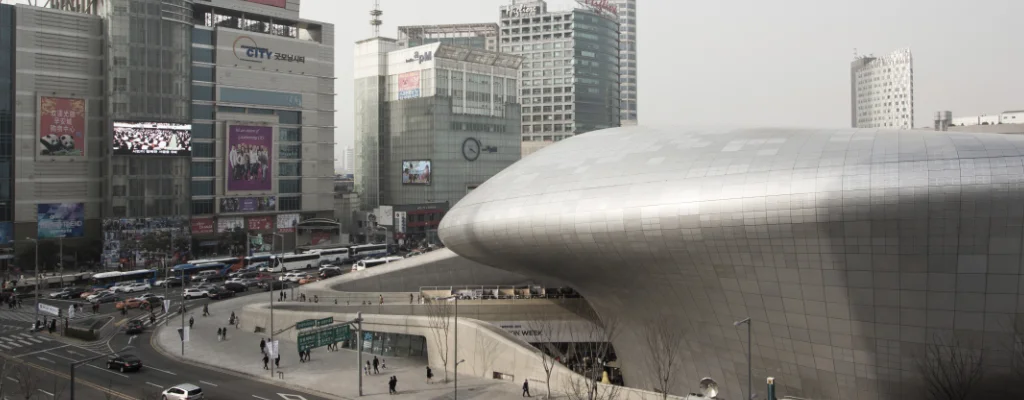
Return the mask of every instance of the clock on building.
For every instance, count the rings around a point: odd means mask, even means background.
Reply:
[[[472,137],[468,137],[470,138],[465,139],[462,145],[462,153],[464,157],[467,161],[474,161],[480,156],[481,145],[480,141]]]

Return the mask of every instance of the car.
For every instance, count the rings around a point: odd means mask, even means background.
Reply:
[[[119,292],[124,291],[126,287],[135,283],[136,282],[118,282],[120,283],[116,283],[107,289],[113,292]]]
[[[105,291],[101,289],[88,289],[82,293],[79,298],[88,300],[89,297],[94,295],[100,292]]]
[[[156,281],[154,285],[160,287],[173,287],[182,286],[182,279],[179,277],[172,277],[165,279]]]
[[[217,300],[232,297],[234,296],[235,292],[226,288],[220,287],[221,288],[216,288],[208,290],[208,296],[210,299]]]
[[[247,288],[256,287],[260,286],[261,282],[259,279],[241,279],[243,280],[236,282],[245,285]]]
[[[218,282],[225,282],[227,279],[227,277],[222,275],[215,275],[211,276],[207,276],[199,281],[203,284],[210,284]]]
[[[164,390],[161,394],[161,400],[198,400],[204,398],[202,389],[193,384],[183,383]]]
[[[114,292],[107,290],[98,290],[93,292],[92,293],[92,294],[87,296],[85,300],[91,301],[101,296],[108,294],[113,294]]]
[[[146,293],[137,297],[138,299],[146,301],[151,301],[153,300],[158,301],[162,301],[165,299],[164,296],[159,295],[150,293]]]
[[[106,365],[108,369],[117,369],[123,373],[129,371],[139,371],[143,365],[141,359],[133,355],[122,355],[124,356],[114,355],[109,358]]]
[[[149,290],[152,288],[148,283],[133,283],[128,285],[122,286],[120,289],[121,292],[130,293]]]
[[[236,293],[245,292],[248,290],[248,286],[238,281],[230,282],[226,283],[223,287],[228,290],[232,291]]]
[[[298,280],[299,285],[303,285],[311,283],[318,281],[318,277],[316,275],[310,274],[305,274],[300,276],[299,281]]]
[[[208,297],[210,289],[204,288],[187,288],[184,292],[183,296],[187,301],[193,298]]]
[[[89,300],[91,303],[98,304],[106,303],[111,302],[115,302],[120,300],[120,297],[114,293],[107,292],[99,295],[96,297]]]
[[[129,320],[125,327],[125,332],[130,335],[142,333],[144,329],[144,325],[142,321],[138,320]]]
[[[343,275],[343,270],[338,267],[326,267],[321,269],[319,275],[320,278],[324,279],[336,276]]]
[[[84,291],[86,290],[82,288],[66,287],[62,289],[49,295],[50,298],[59,299],[68,299],[79,298]]]
[[[297,272],[290,272],[281,276],[280,280],[295,283],[297,283],[305,273]]]
[[[130,298],[132,299],[127,299],[123,301],[116,303],[115,308],[117,309],[121,309],[125,308],[129,309],[133,309],[142,307],[146,303],[142,300],[137,298]]]
[[[284,289],[288,287],[287,282],[281,281],[265,281],[260,283],[262,288],[263,286],[264,291]]]

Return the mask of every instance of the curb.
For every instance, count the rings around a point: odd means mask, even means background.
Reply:
[[[330,399],[350,400],[354,399],[307,388],[284,382],[277,381],[264,376],[225,368],[212,365],[201,361],[169,355],[157,339],[160,330],[161,331],[170,327],[161,327],[151,335],[150,344],[156,352],[167,358],[177,360],[183,363],[217,371],[222,373],[226,373],[244,379],[254,379],[260,382],[297,391],[311,395],[323,397]]]

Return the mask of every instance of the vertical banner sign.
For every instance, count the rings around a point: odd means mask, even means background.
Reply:
[[[272,164],[273,132],[272,127],[262,126],[230,125],[228,135],[227,166],[227,191],[271,191],[273,182],[272,178],[273,172]]]
[[[80,237],[84,236],[84,203],[55,203],[51,204],[37,204],[37,236],[39,239],[48,238],[57,238]]]
[[[416,98],[420,97],[421,88],[420,79],[420,71],[414,71],[401,74],[398,77],[398,100]]]
[[[39,156],[81,157],[85,155],[86,115],[86,103],[84,99],[58,97],[40,96],[38,113],[39,117]]]
[[[395,229],[394,227],[396,233],[405,233],[407,226],[407,212],[402,211],[394,213],[395,225]]]

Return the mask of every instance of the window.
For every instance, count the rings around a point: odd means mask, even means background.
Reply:
[[[226,113],[237,113],[244,114],[246,111],[246,109],[242,107],[224,106],[218,106],[217,108],[217,112]]]
[[[279,144],[279,158],[284,159],[300,159],[302,154],[301,145],[297,145]]]
[[[198,123],[192,124],[192,137],[200,139],[215,139],[214,127],[212,124]]]
[[[192,163],[192,167],[191,171],[193,177],[215,177],[214,162],[210,161],[197,161]]]
[[[301,187],[301,179],[279,179],[279,193],[295,193],[297,194],[302,192]]]
[[[196,66],[192,66],[192,80],[197,81],[214,82],[214,67]]]
[[[301,128],[279,128],[279,141],[302,142]]]
[[[287,177],[301,176],[301,163],[297,163],[289,162],[287,163],[283,162],[279,164],[279,176],[289,176]]]
[[[204,158],[211,158],[215,157],[214,143],[193,142],[193,157]]]
[[[208,104],[192,104],[192,118],[197,119],[214,120],[214,115],[213,106]]]
[[[301,124],[301,113],[296,111],[278,111],[279,119],[279,124],[297,125]]]
[[[205,180],[201,181],[191,181],[191,196],[210,196],[214,195],[214,180]]]
[[[192,61],[199,62],[214,63],[214,54],[212,49],[194,48],[192,50]]]
[[[207,199],[205,200],[192,200],[191,204],[192,208],[192,215],[214,214],[214,199]]]
[[[279,197],[279,211],[292,211],[301,210],[301,195],[296,197]]]
[[[209,45],[213,45],[213,32],[209,30],[203,29],[198,29],[194,28],[192,32],[192,43]]]
[[[301,94],[276,92],[234,88],[220,88],[220,100],[226,102],[250,104],[289,107],[302,107],[302,98]]]
[[[192,86],[192,100],[197,100],[214,101],[214,88],[211,86],[196,85],[194,83]],[[116,84],[116,77],[115,79],[115,86]]]

